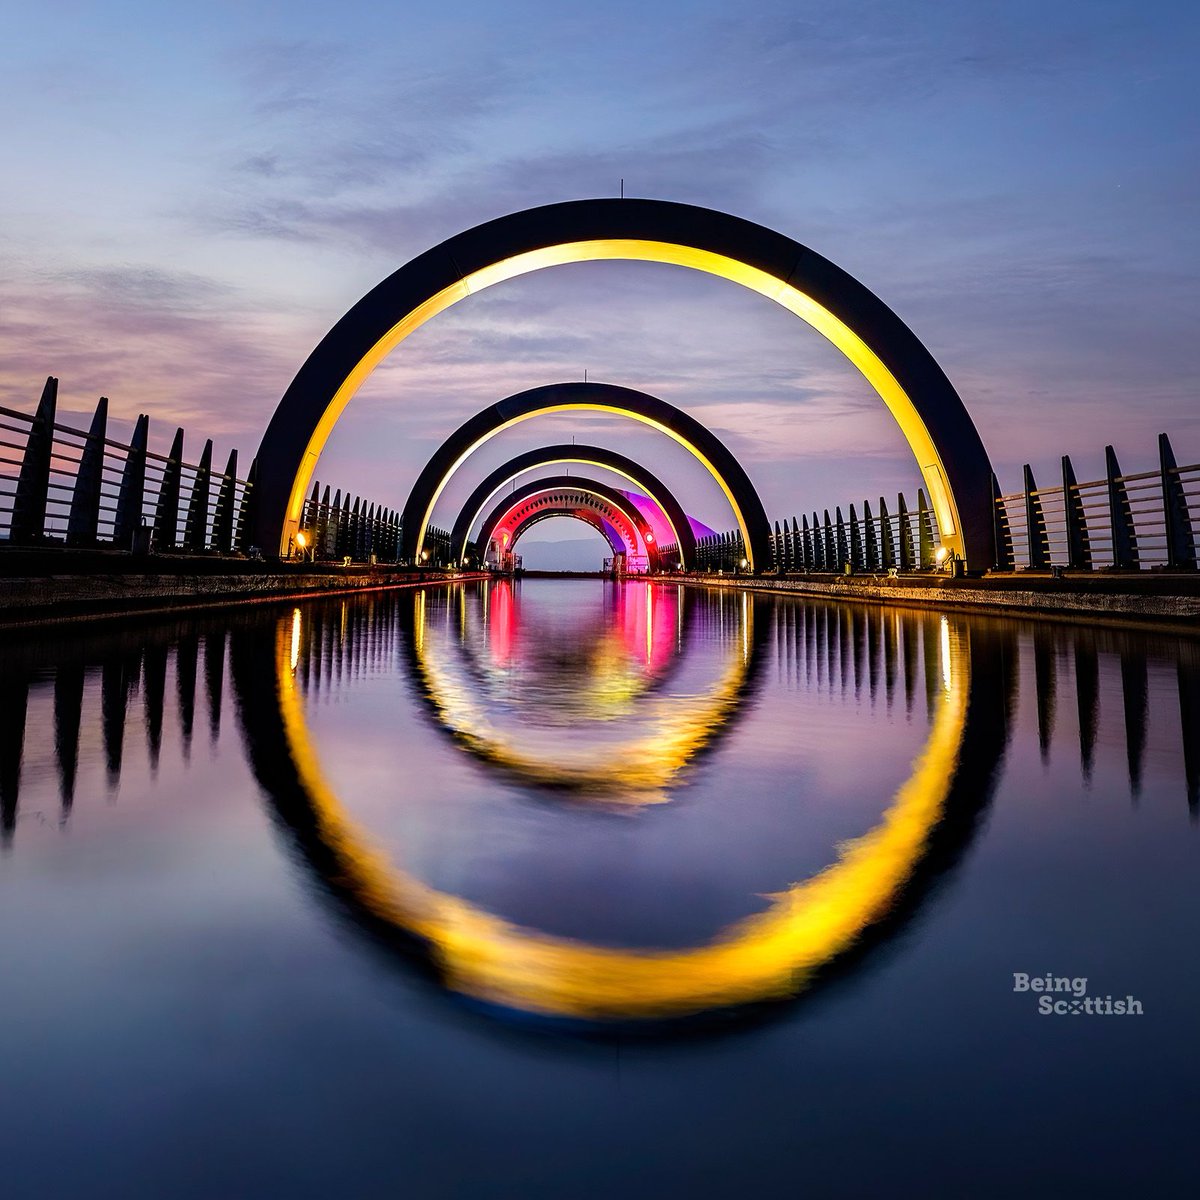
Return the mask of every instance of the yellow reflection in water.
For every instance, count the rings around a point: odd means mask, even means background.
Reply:
[[[865,835],[840,844],[836,861],[819,873],[770,897],[766,910],[722,928],[708,943],[681,950],[630,950],[590,944],[520,926],[420,882],[394,866],[348,816],[321,771],[304,718],[303,700],[290,664],[286,626],[281,625],[276,659],[281,716],[297,773],[309,799],[322,841],[336,858],[340,879],[371,914],[425,940],[450,988],[480,1000],[533,1013],[597,1021],[665,1018],[790,995],[802,990],[812,973],[852,945],[864,929],[885,914],[923,854],[926,841],[942,814],[964,730],[969,679],[966,633],[945,625],[940,647],[947,686],[939,695],[928,739],[878,825]]]

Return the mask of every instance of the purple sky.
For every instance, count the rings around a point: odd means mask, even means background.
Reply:
[[[0,403],[29,410],[47,373],[61,377],[60,409],[82,415],[105,393],[120,424],[146,410],[159,445],[182,422],[194,455],[205,435],[248,456],[285,386],[322,334],[372,285],[416,254],[467,226],[537,203],[625,192],[713,206],[777,228],[837,262],[878,293],[914,328],[959,388],[1009,489],[1026,459],[1050,482],[1060,453],[1071,452],[1081,479],[1098,475],[1104,442],[1113,442],[1127,471],[1152,465],[1156,432],[1170,431],[1181,461],[1200,461],[1198,213],[1200,9],[1185,3],[686,3],[373,5],[346,3],[8,5],[0,41],[4,181],[0,189]],[[431,449],[468,414],[516,390],[588,375],[660,394],[714,427],[742,458],[773,517],[915,488],[919,478],[900,432],[851,365],[814,332],[766,300],[690,271],[644,264],[588,264],[538,273],[489,290],[426,325],[378,370],[345,415],[317,469],[319,479],[397,507]],[[532,421],[502,436],[465,469],[436,515],[442,524],[484,471],[531,445],[573,434],[647,460],[701,520],[728,529],[725,502],[674,443],[612,418]]]

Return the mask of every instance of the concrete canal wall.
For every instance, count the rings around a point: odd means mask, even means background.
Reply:
[[[687,574],[662,577],[692,585],[807,595],[816,597],[920,607],[964,608],[1010,614],[1049,616],[1072,619],[1163,623],[1200,633],[1200,577],[1195,574],[1146,573],[1135,576],[1114,573],[1066,574],[1059,578],[1049,574],[1024,573],[956,579],[938,575],[908,575],[893,577],[874,575],[739,576],[704,574]]]
[[[157,612],[315,595],[351,593],[480,577],[475,574],[358,564],[346,567],[323,564],[283,563],[238,558],[151,556],[137,557],[119,553],[7,551],[0,555],[0,628],[113,616],[125,616],[152,610]]]

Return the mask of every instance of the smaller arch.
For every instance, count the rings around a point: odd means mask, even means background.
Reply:
[[[587,525],[598,533],[606,542],[614,554],[627,554],[636,549],[636,541],[632,547],[616,525],[604,518],[599,511],[580,505],[570,505],[565,503],[545,508],[539,508],[519,523],[512,533],[509,550],[535,525],[556,518],[573,519]]]
[[[567,382],[531,389],[508,397],[474,415],[451,434],[435,452],[418,477],[406,502],[402,519],[401,558],[416,562],[437,499],[456,470],[477,448],[502,431],[533,417],[568,411],[606,412],[632,418],[673,438],[698,460],[722,489],[733,510],[752,570],[764,570],[770,562],[770,526],[762,503],[745,470],[720,439],[695,418],[656,396],[618,385],[593,382]]]
[[[489,474],[476,488],[466,500],[454,525],[451,537],[451,556],[461,562],[465,556],[471,530],[487,503],[498,490],[524,472],[543,466],[568,463],[603,468],[622,476],[641,490],[661,509],[672,531],[684,567],[692,567],[695,561],[695,536],[686,513],[670,489],[648,469],[625,456],[602,447],[570,444],[558,444],[535,449],[514,457]]]
[[[650,524],[633,501],[617,489],[598,481],[580,477],[556,476],[529,482],[507,496],[489,512],[480,529],[478,544],[486,550],[498,526],[507,520],[513,512],[532,500],[544,502],[529,509],[529,517],[551,505],[570,509],[586,506],[596,509],[620,530],[621,519],[645,542],[650,568],[657,571],[660,567],[657,542]],[[513,545],[529,523],[523,520],[514,531]]]

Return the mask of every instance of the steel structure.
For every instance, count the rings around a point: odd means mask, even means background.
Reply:
[[[778,232],[728,214],[675,202],[635,199],[590,199],[550,205],[510,214],[461,233],[418,256],[376,286],[334,325],[303,365],[277,407],[259,449],[260,503],[255,514],[257,542],[284,549],[299,527],[305,496],[320,452],[345,407],[375,366],[413,331],[451,305],[488,286],[544,267],[590,260],[639,260],[680,265],[726,278],[774,300],[829,338],[860,370],[899,423],[920,467],[945,546],[979,569],[992,563],[995,535],[988,455],[965,406],[935,359],[899,317],[869,289],[821,255]],[[744,529],[753,567],[763,569],[768,559]]]

